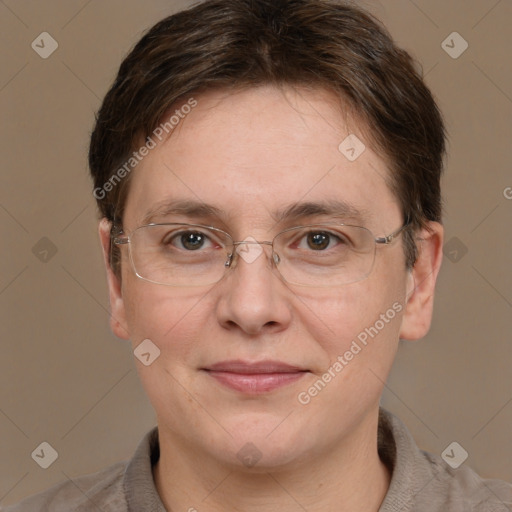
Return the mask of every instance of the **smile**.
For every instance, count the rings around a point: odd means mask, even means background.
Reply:
[[[239,361],[229,361],[218,363],[203,369],[206,372],[219,383],[236,391],[249,394],[259,394],[269,392],[297,381],[304,376],[307,370],[281,362],[273,361],[264,361],[256,363],[250,363]]]

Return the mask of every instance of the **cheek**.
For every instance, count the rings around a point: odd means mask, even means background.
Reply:
[[[322,367],[305,382],[296,398],[308,415],[311,430],[336,435],[339,430],[354,424],[362,418],[371,404],[378,404],[384,384],[393,362],[397,349],[403,307],[397,299],[398,289],[392,282],[381,275],[380,279],[368,280],[341,288],[338,294],[330,297],[325,296],[317,301],[311,296],[308,304],[316,315],[308,314],[310,333],[322,351]]]
[[[180,354],[180,359],[186,358],[197,352],[198,344],[204,338],[203,334],[206,330],[206,325],[211,319],[211,315],[207,315],[208,290],[202,289],[190,289],[186,291],[145,282],[139,279],[134,282],[129,282],[123,291],[127,320],[130,330],[133,347],[145,339],[149,339],[158,346],[164,359],[170,359],[177,363],[181,361],[175,356]]]
[[[326,367],[348,351],[356,353],[357,357],[347,354],[348,358],[357,359],[362,362],[367,361],[392,359],[397,345],[404,306],[404,292],[406,280],[406,273],[388,266],[385,270],[377,268],[366,280],[341,287],[337,290],[313,291],[302,291],[296,310],[299,316],[299,322],[304,326],[324,354],[323,361]]]
[[[322,422],[326,411],[330,411],[331,419],[335,418],[331,425],[341,424],[348,417],[357,418],[369,403],[377,403],[381,395],[383,386],[395,357],[398,344],[403,305],[400,299],[399,287],[381,275],[380,279],[370,279],[344,287],[335,295],[318,299],[310,298],[309,307],[316,313],[307,315],[309,322],[302,322],[308,325],[313,338],[322,351],[322,365],[308,381],[297,398],[300,404],[306,404],[315,421]]]

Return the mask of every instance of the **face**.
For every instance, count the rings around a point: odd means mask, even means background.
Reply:
[[[260,468],[282,466],[331,452],[360,434],[375,415],[383,387],[401,337],[415,338],[426,333],[430,320],[432,292],[439,261],[440,229],[426,243],[415,271],[407,272],[401,237],[388,246],[377,246],[374,266],[368,278],[342,286],[332,286],[324,279],[321,286],[302,287],[284,282],[272,261],[268,245],[253,262],[240,257],[216,285],[175,288],[138,279],[130,265],[127,246],[122,246],[122,281],[108,272],[115,334],[132,340],[134,348],[148,338],[160,349],[160,356],[148,367],[136,361],[142,382],[157,414],[161,435],[206,457],[243,467],[238,454],[257,450]],[[373,151],[359,124],[344,113],[329,91],[263,87],[230,94],[213,92],[197,96],[197,104],[166,141],[151,151],[133,172],[123,223],[127,234],[145,222],[151,209],[160,211],[149,222],[177,222],[213,226],[229,233],[236,240],[270,241],[279,232],[292,226],[337,221],[367,227],[376,237],[385,236],[401,227],[403,219],[396,199],[384,180],[390,171],[385,161]],[[355,134],[367,148],[352,162],[337,147],[350,134]],[[157,206],[185,201],[209,208],[165,212]],[[350,205],[350,212],[297,209],[303,203],[320,206],[342,204]],[[104,247],[108,248],[108,226],[100,226]],[[294,214],[278,217],[285,210]]]

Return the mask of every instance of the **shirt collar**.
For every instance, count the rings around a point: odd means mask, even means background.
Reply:
[[[146,434],[146,435],[139,444],[133,457],[127,465],[123,479],[123,486],[129,512],[149,511],[154,512],[167,512],[157,491],[153,477],[152,468],[154,464],[158,461],[160,453],[158,438],[158,430],[156,427]]]
[[[379,412],[378,444],[379,456],[390,470],[392,476],[389,489],[378,512],[392,512],[398,510],[405,512],[412,509],[416,497],[436,476],[430,465],[426,463],[424,454],[420,451],[411,435],[403,423],[391,413],[381,408]],[[124,490],[130,512],[139,512],[143,510],[158,512],[167,512],[157,491],[153,477],[152,468],[159,458],[158,428],[154,427],[140,442],[133,457],[127,465],[123,480]]]

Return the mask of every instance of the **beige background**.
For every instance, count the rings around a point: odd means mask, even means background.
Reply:
[[[61,480],[97,470],[131,455],[141,436],[154,424],[154,414],[139,385],[129,344],[116,339],[109,331],[107,292],[97,236],[95,206],[86,167],[86,150],[94,115],[125,53],[151,24],[190,2],[118,0],[5,0],[0,2],[1,73],[0,77],[1,139],[0,235],[1,241],[0,308],[1,313],[0,402],[0,504],[8,504]],[[450,133],[450,155],[444,180],[446,241],[456,237],[469,251],[455,263],[446,258],[439,282],[434,324],[428,337],[420,342],[402,345],[382,403],[404,420],[422,448],[439,454],[454,440],[469,452],[467,463],[484,476],[512,480],[512,269],[512,202],[504,194],[512,184],[512,68],[512,2],[505,0],[388,0],[361,2],[383,19],[396,39],[421,61],[427,80],[443,109]],[[59,458],[49,469],[43,470],[31,459],[31,452],[44,440],[58,450]],[[31,42],[45,30],[58,42],[59,48],[45,61],[31,47]],[[470,44],[458,59],[451,58],[440,45],[455,30]],[[51,240],[58,252],[41,262],[34,247],[43,236]],[[456,246],[445,249],[453,260]]]

